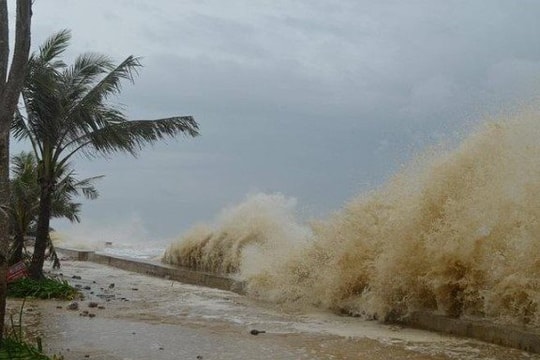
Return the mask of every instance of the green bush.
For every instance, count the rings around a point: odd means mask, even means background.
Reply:
[[[58,299],[71,300],[79,294],[77,290],[69,285],[67,281],[46,278],[41,280],[35,280],[27,278],[24,278],[8,284],[8,296],[18,298],[29,298],[27,297],[42,299],[51,299],[53,298]]]
[[[33,346],[23,341],[14,338],[8,337],[0,344],[0,360],[16,359],[25,360],[45,360],[60,359],[56,357],[51,358],[43,354],[41,349],[39,347],[39,342],[37,347]]]

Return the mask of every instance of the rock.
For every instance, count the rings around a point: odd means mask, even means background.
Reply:
[[[79,306],[78,302],[75,301],[71,302],[71,303],[67,305],[67,309],[70,310],[78,310]]]
[[[87,290],[91,290],[91,287],[89,286],[84,286],[83,290],[84,289]]]
[[[90,313],[87,315],[91,318],[94,318],[96,315],[94,313]]]
[[[88,305],[88,307],[93,308],[94,308],[98,307],[98,303],[94,302],[89,302]]]
[[[72,279],[76,279],[81,280],[81,276],[75,275],[74,276],[73,274]]]
[[[62,309],[63,307],[59,305],[55,307],[58,309]]]
[[[266,331],[261,331],[254,329],[250,331],[250,334],[253,335],[257,335],[262,333],[266,333]]]
[[[198,360],[202,360],[203,358],[203,356],[199,355],[197,355],[196,359]]]
[[[102,299],[106,299],[104,300],[109,301],[111,299],[115,299],[116,296],[113,294],[97,294],[96,296]]]
[[[105,307],[100,305],[101,306],[96,307],[101,310],[105,309]]]
[[[115,286],[114,282],[113,284],[112,282],[109,286],[109,289],[113,289]]]
[[[138,288],[132,288],[132,291],[138,291]]]

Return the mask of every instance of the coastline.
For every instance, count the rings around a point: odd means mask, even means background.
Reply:
[[[514,348],[534,353],[540,354],[540,332],[522,327],[502,325],[479,319],[458,319],[427,312],[414,312],[407,318],[402,320],[398,324],[413,328],[432,331],[484,341],[490,343]],[[81,251],[70,249],[59,249],[59,252],[82,261],[90,261],[115,267],[125,270],[141,273],[147,275],[165,278],[191,284],[232,291],[240,294],[244,294],[244,284],[230,277],[166,265],[157,261],[135,259],[118,256],[97,253],[90,251]]]
[[[32,326],[43,339],[43,343],[50,354],[61,353],[67,359],[79,359],[86,355],[93,359],[174,359],[178,358],[231,359],[357,359],[360,353],[370,359],[518,359],[525,358],[540,359],[537,355],[476,341],[394,325],[384,324],[321,312],[297,313],[284,311],[279,305],[262,303],[230,291],[185,284],[148,273],[144,266],[138,267],[139,273],[114,268],[114,264],[124,264],[128,260],[138,264],[152,262],[124,258],[122,262],[112,261],[110,266],[90,261],[70,260],[65,258],[77,258],[78,254],[59,250],[64,255],[63,268],[52,272],[82,289],[85,299],[81,301],[79,311],[68,311],[66,302],[50,301],[39,301],[27,303],[33,310],[25,313],[29,321],[39,323]],[[89,309],[87,303],[95,300],[104,309]],[[268,332],[257,336],[249,335],[254,328]],[[82,310],[95,313],[93,318],[81,315]]]

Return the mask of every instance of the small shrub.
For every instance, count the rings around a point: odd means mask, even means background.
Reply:
[[[8,337],[0,344],[0,360],[16,359],[25,360],[47,360],[60,359],[55,356],[51,358],[43,354],[41,349],[26,342],[14,338]]]
[[[11,328],[5,328],[5,338],[0,341],[0,360],[16,359],[23,360],[64,360],[63,356],[58,356],[54,354],[52,358],[43,354],[43,350],[41,340],[41,338],[37,338],[36,343],[36,347],[32,345],[23,338],[22,318],[25,301],[24,301],[20,308],[18,319],[18,323],[14,322],[13,316],[10,317],[11,323]]]
[[[69,285],[67,281],[46,278],[41,280],[36,280],[25,278],[16,281],[8,285],[8,296],[18,298],[25,298],[29,297],[41,299],[51,299],[53,298],[58,299],[71,300],[79,294],[77,290]]]

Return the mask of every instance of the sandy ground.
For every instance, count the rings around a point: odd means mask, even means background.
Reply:
[[[49,354],[62,354],[66,360],[75,359],[231,359],[337,359],[540,359],[540,356],[471,340],[451,337],[417,330],[407,329],[316,311],[295,311],[264,303],[230,292],[188,285],[163,279],[149,277],[89,262],[64,261],[62,269],[53,272],[81,289],[85,299],[78,302],[79,310],[68,310],[68,301],[27,301],[24,310],[24,320],[29,336],[42,336],[44,347]],[[17,313],[20,307],[20,301],[9,301],[10,312]],[[253,329],[266,332],[255,336],[250,333]]]

